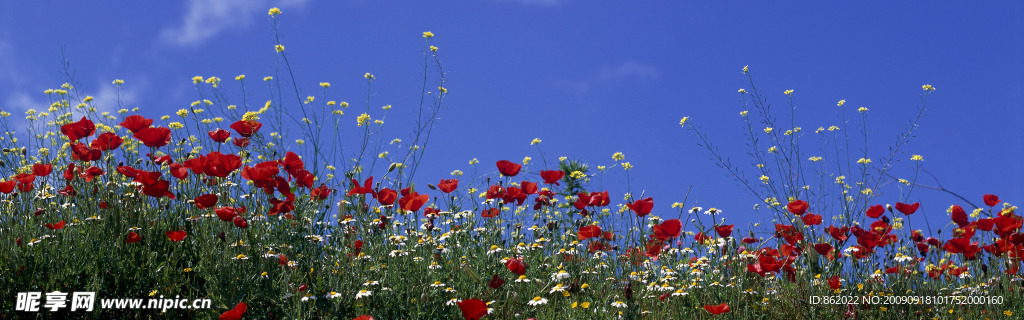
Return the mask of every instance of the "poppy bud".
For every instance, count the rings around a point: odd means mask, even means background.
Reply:
[[[226,241],[225,232],[221,231],[217,236],[222,242]]]
[[[46,210],[41,208],[37,208],[34,213],[35,213],[35,216],[39,216],[45,214],[46,212]]]

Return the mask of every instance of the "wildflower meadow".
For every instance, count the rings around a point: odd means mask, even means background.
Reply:
[[[1024,233],[1014,194],[959,194],[941,187],[956,203],[920,203],[913,199],[924,187],[926,159],[911,146],[941,88],[926,84],[899,92],[920,99],[899,109],[913,111],[891,141],[868,141],[873,118],[893,115],[836,100],[834,125],[802,122],[795,91],[772,92],[759,88],[758,66],[736,66],[738,114],[727,108],[745,139],[731,142],[715,137],[726,128],[707,128],[684,110],[667,122],[678,130],[667,139],[718,166],[724,183],[738,184],[745,193],[734,195],[744,205],[707,205],[692,197],[692,183],[679,182],[674,197],[645,195],[642,180],[629,178],[633,164],[620,152],[599,160],[549,156],[540,138],[524,142],[539,151],[521,158],[451,159],[431,148],[451,142],[436,139],[435,132],[458,127],[438,125],[451,106],[444,56],[444,34],[425,31],[402,40],[423,54],[415,89],[420,104],[401,108],[414,116],[413,125],[386,131],[393,109],[372,93],[378,77],[365,72],[359,94],[338,95],[330,82],[300,83],[280,27],[287,10],[272,8],[265,13],[274,37],[275,72],[269,75],[197,76],[187,80],[196,94],[171,115],[151,116],[143,105],[106,112],[70,71],[65,80],[37,93],[50,104],[19,113],[0,110],[0,294],[0,319],[849,319],[1015,319],[1024,313]],[[458,169],[438,177],[417,172],[427,158],[443,159]],[[737,213],[756,201],[759,220],[735,222]],[[132,82],[118,79],[108,85],[118,94]],[[728,154],[719,145],[743,145],[744,154]],[[946,214],[922,215],[922,205]],[[94,301],[77,294],[94,293]]]

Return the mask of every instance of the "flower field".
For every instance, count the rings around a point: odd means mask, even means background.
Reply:
[[[266,85],[268,99],[236,101],[226,92],[254,87],[243,74],[230,81],[201,76],[191,79],[199,97],[174,115],[150,118],[139,107],[104,113],[71,81],[44,91],[51,106],[22,115],[0,114],[0,176],[0,318],[173,319],[1015,319],[1024,313],[1021,261],[1024,254],[1024,221],[1010,199],[994,195],[966,195],[962,203],[931,203],[924,206],[948,208],[942,221],[928,223],[911,196],[925,157],[904,151],[935,87],[923,85],[917,115],[884,154],[860,154],[850,143],[861,143],[857,126],[867,126],[869,110],[836,106],[844,125],[802,129],[790,121],[794,115],[792,90],[784,92],[789,105],[780,112],[773,109],[745,66],[740,119],[747,131],[750,165],[734,166],[695,119],[681,116],[678,139],[704,147],[724,172],[750,192],[737,200],[757,200],[766,220],[748,224],[734,223],[719,208],[695,206],[693,198],[663,199],[626,192],[625,181],[595,183],[606,171],[632,169],[620,153],[608,165],[594,166],[577,159],[477,159],[446,176],[417,176],[418,163],[428,156],[430,133],[447,100],[446,76],[431,32],[424,32],[422,102],[410,139],[387,138],[380,133],[391,106],[365,108],[329,97],[330,82],[318,83],[324,95],[302,97],[276,82],[290,74],[284,43],[273,44],[287,72],[255,80],[255,87]],[[211,299],[211,308],[154,310],[124,309],[15,311],[17,292],[96,292],[99,297]],[[909,160],[912,176],[895,177],[896,160]],[[340,131],[361,137],[352,144],[339,142]],[[376,77],[368,73],[364,77],[368,92]],[[277,31],[277,7],[268,12]],[[115,79],[115,90],[127,84]]]

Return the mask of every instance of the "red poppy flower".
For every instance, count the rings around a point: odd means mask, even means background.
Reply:
[[[968,216],[962,207],[957,205],[953,205],[951,209],[951,220],[956,223],[962,228],[969,224],[968,220],[969,220]]]
[[[725,238],[730,236],[733,231],[734,225],[721,225],[715,227],[716,232],[720,235],[718,236]]]
[[[321,201],[327,199],[330,195],[331,189],[324,185],[322,185],[316,188],[315,188],[310,192],[312,200]]]
[[[69,140],[74,141],[93,135],[95,132],[95,126],[93,122],[85,117],[82,117],[80,121],[66,124],[61,127],[61,132],[69,138]]]
[[[171,163],[169,167],[170,174],[174,177],[180,180],[183,180],[187,178],[189,170],[187,167],[179,163]]]
[[[235,216],[232,220],[233,224],[237,227],[242,228],[247,228],[248,226],[247,220],[240,216]]]
[[[813,214],[807,214],[803,216],[802,217],[802,221],[803,221],[805,225],[820,225],[822,222],[822,217],[821,215]]]
[[[26,173],[22,173],[17,175],[13,178],[13,179],[19,182],[19,184],[29,184],[33,183],[36,179],[36,177],[34,174]]]
[[[579,228],[578,233],[578,240],[581,241],[591,238],[597,238],[601,237],[602,233],[600,226],[594,225],[584,226]]]
[[[682,225],[680,219],[673,219],[664,221],[658,225],[653,226],[654,235],[657,239],[664,240],[668,240],[677,237],[681,234],[681,229]]]
[[[831,225],[824,230],[828,233],[836,240],[841,242],[848,240],[848,227],[837,228],[837,227]]]
[[[644,255],[652,258],[656,261],[662,250],[664,246],[664,242],[659,240],[653,240],[653,239],[648,242]]]
[[[809,205],[806,201],[800,200],[791,201],[787,206],[788,211],[793,214],[797,215],[801,215],[805,213],[809,207]]]
[[[943,245],[943,249],[951,253],[962,253],[967,251],[970,244],[970,238],[955,238],[949,240]]]
[[[199,196],[194,199],[195,206],[199,209],[206,209],[215,206],[218,201],[218,196],[213,194],[205,194]]]
[[[232,221],[238,214],[246,212],[246,206],[241,207],[223,207],[215,209],[215,212],[220,220],[227,222]]]
[[[143,239],[138,234],[134,232],[130,232],[127,237],[125,241],[127,242],[125,243],[136,243],[141,241]]]
[[[653,208],[653,197],[649,197],[644,199],[638,200],[628,204],[627,205],[631,211],[632,211],[639,217],[643,217],[650,213]]]
[[[841,281],[839,276],[834,276],[828,279],[828,284],[829,286],[832,290],[836,290],[841,288]]]
[[[165,234],[168,238],[170,240],[173,242],[177,242],[182,240],[186,238],[188,234],[184,231],[167,231]]]
[[[814,247],[815,251],[824,256],[833,251],[833,246],[827,243],[818,243],[820,244],[815,244]]]
[[[560,170],[541,170],[541,176],[544,180],[546,184],[551,184],[560,185],[558,181],[562,179],[565,175],[564,171]]]
[[[226,141],[230,136],[230,132],[226,130],[220,129],[219,128],[208,132],[208,136],[213,140],[216,142],[221,143],[226,142]]]
[[[267,215],[275,215],[279,213],[289,213],[294,210],[294,205],[293,201],[294,195],[290,195],[284,201],[274,198],[269,201],[272,206]]]
[[[519,172],[522,166],[507,160],[502,160],[495,163],[500,173],[504,176],[510,176],[508,177],[516,176]]]
[[[437,187],[441,192],[446,193],[450,193],[457,189],[459,180],[457,179],[442,179],[437,185]]]
[[[909,215],[914,213],[918,210],[920,206],[920,202],[916,202],[913,204],[907,204],[898,202],[895,204],[895,208],[899,211],[905,215]]]
[[[265,187],[265,186],[273,183],[279,171],[277,161],[267,161],[257,164],[254,168],[247,165],[242,169],[241,176],[246,179],[254,182],[257,187]],[[197,160],[195,164],[197,166],[202,166],[201,172],[205,172],[205,162],[201,163]],[[188,160],[185,165],[189,165]]]
[[[478,320],[487,315],[489,311],[485,302],[479,299],[467,299],[457,303],[460,309],[465,320]]]
[[[116,134],[111,132],[106,132],[99,135],[90,145],[93,148],[98,149],[102,151],[115,150],[119,148],[123,144],[123,139]]]
[[[698,232],[694,237],[694,240],[700,243],[703,243],[707,241],[713,239],[702,232]]]
[[[233,154],[223,154],[219,152],[210,152],[206,157],[205,167],[203,173],[209,176],[224,178],[236,170],[242,167],[241,157]]]
[[[151,154],[147,153],[146,156],[147,156],[156,164],[161,166],[166,164],[175,163],[170,155],[165,155],[157,157],[158,156],[154,156]]]
[[[43,225],[47,228],[51,230],[58,230],[63,229],[66,223],[65,221],[60,221],[56,223],[50,223]]]
[[[165,146],[171,142],[171,129],[164,127],[158,127],[154,128],[152,127],[143,129],[135,133],[133,136],[144,144],[149,147],[155,147],[157,148]]]
[[[537,193],[538,191],[538,187],[536,183],[527,181],[522,181],[520,184],[520,188],[523,193],[527,195],[532,195]]]
[[[257,121],[253,120],[242,120],[234,123],[229,127],[233,129],[237,132],[242,136],[246,138],[250,137],[256,133],[263,125]]]
[[[290,151],[286,153],[285,158],[280,161],[281,164],[285,171],[294,176],[298,171],[304,169],[304,163],[298,155]]]
[[[243,148],[247,147],[250,143],[250,139],[248,138],[237,138],[239,139],[234,139],[233,138],[232,143],[238,147]]]
[[[354,179],[351,179],[352,185],[353,185],[346,196],[351,196],[357,194],[374,194],[374,190],[372,186],[373,182],[373,177],[371,176],[364,181],[363,186],[359,186],[358,182]]]
[[[13,192],[18,181],[14,180],[8,180],[10,181],[0,182],[0,193],[9,194]]]
[[[980,229],[984,231],[991,231],[994,225],[994,220],[991,218],[982,218],[984,219],[979,219],[974,222],[975,226],[976,224],[977,229]]]
[[[501,278],[498,274],[494,274],[488,286],[492,289],[497,289],[502,286],[505,282],[505,280]]]
[[[492,217],[499,216],[497,215],[503,211],[496,208],[488,208],[490,209],[486,209],[480,210],[480,216],[483,217]]]
[[[303,169],[300,169],[291,175],[296,179],[296,186],[304,188],[311,188],[316,179],[312,173],[307,170]]]
[[[102,209],[109,209],[109,206],[106,200],[100,200],[98,204],[98,206]],[[72,186],[67,186],[70,187]]]
[[[520,275],[525,275],[526,270],[527,266],[522,260],[522,258],[513,258],[508,260],[507,260],[505,264],[508,270],[515,274]]]
[[[374,318],[372,316],[368,315],[364,315],[357,317],[351,320],[374,320]]]
[[[169,191],[169,182],[165,180],[160,180],[150,185],[145,185],[142,190],[144,194],[153,197],[158,198],[163,197],[167,197],[171,199],[176,199],[176,197],[173,193]]]
[[[150,186],[154,185],[160,181],[161,176],[161,172],[152,172],[134,169],[129,167],[119,167],[118,171],[126,175],[132,174],[133,181],[138,182],[146,186]],[[125,168],[124,172],[121,168]]]
[[[278,254],[278,264],[280,265],[287,266],[289,261],[288,257],[286,255],[282,254]]]
[[[183,162],[185,167],[189,169],[195,174],[200,175],[205,173],[206,167],[207,158],[203,155],[198,155],[197,157],[186,160]],[[244,173],[243,172],[243,177],[246,177],[248,179]]]
[[[413,191],[410,195],[405,196],[398,200],[399,205],[403,210],[416,212],[429,200],[429,196],[425,194],[420,194]]]
[[[877,219],[878,218],[882,215],[883,215],[885,211],[885,207],[881,205],[875,205],[870,207],[869,207],[865,213],[868,217]]]
[[[153,122],[153,119],[148,119],[142,116],[138,115],[133,115],[126,117],[122,123],[120,123],[120,126],[130,131],[134,134],[143,129],[150,127]]]
[[[991,194],[986,194],[982,197],[986,205],[991,207],[996,205],[999,204],[1000,200],[998,196]]]
[[[707,305],[703,306],[704,309],[710,313],[714,315],[717,315],[722,313],[726,313],[731,311],[729,306],[725,303],[723,303],[719,305]]]
[[[784,238],[789,244],[794,245],[799,241],[804,239],[803,233],[799,232],[794,226],[790,225],[775,224],[776,230],[776,237],[780,238]]]
[[[32,166],[32,173],[37,176],[46,176],[50,174],[52,172],[53,168],[52,164],[47,163],[43,164],[37,163]]]
[[[610,204],[610,198],[608,190],[601,192],[592,192],[590,195],[590,200],[589,204],[592,206],[602,207]]]
[[[377,194],[377,200],[383,205],[390,205],[394,204],[397,199],[398,193],[396,190],[391,189],[387,188],[382,188]]]
[[[240,302],[232,309],[227,311],[219,316],[218,320],[240,320],[247,310],[247,306],[244,302]]]
[[[87,182],[91,182],[95,177],[100,176],[105,174],[106,172],[101,169],[101,168],[93,166],[88,167],[85,171],[81,171],[81,167],[79,167],[80,173],[79,171],[79,176],[83,178]]]
[[[90,147],[83,143],[79,143],[76,141],[71,144],[72,153],[71,154],[73,160],[88,161],[94,161],[102,159],[102,151],[99,149]]]

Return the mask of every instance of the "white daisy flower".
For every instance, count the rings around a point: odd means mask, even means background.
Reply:
[[[534,297],[530,302],[529,300],[528,305],[533,306],[537,306],[546,304],[548,301],[547,299],[537,296],[538,297]]]
[[[355,297],[357,300],[365,297],[369,297],[372,296],[372,291],[366,290],[360,290],[356,295]]]

